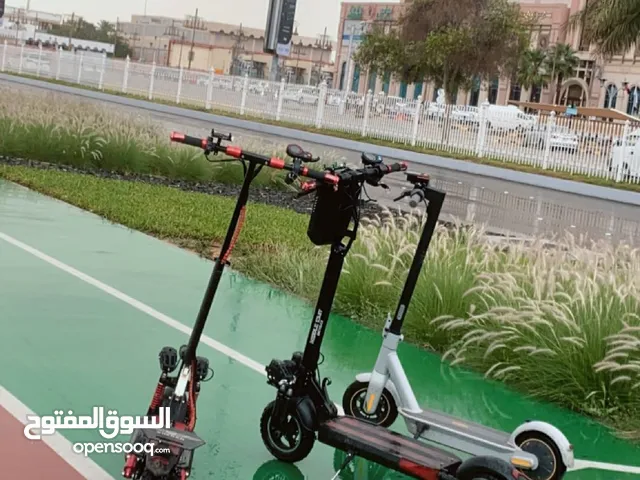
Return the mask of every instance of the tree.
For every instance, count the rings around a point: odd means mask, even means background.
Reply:
[[[468,88],[474,76],[488,78],[513,72],[517,69],[518,61],[529,42],[529,33],[533,18],[521,12],[519,6],[508,0],[459,0],[455,2],[448,0],[417,0],[409,4],[396,29],[387,34],[375,28],[367,34],[353,58],[361,66],[381,72],[391,73],[408,83],[429,80],[441,85],[445,91],[449,102],[453,103],[453,96],[460,87]]]
[[[546,53],[546,57],[547,69],[550,73],[550,78],[556,85],[556,89],[553,103],[557,104],[560,100],[561,86],[563,79],[573,76],[576,69],[579,65],[580,60],[577,56],[575,51],[570,45],[559,43],[551,47]]]
[[[609,58],[614,55],[624,53],[637,44],[640,34],[640,2],[633,0],[590,0],[585,7],[570,18],[569,25],[574,30],[582,30],[583,41],[595,47],[596,54],[604,58]]]
[[[547,86],[550,80],[550,76],[547,69],[548,65],[546,51],[539,49],[527,50],[521,55],[516,76],[519,85],[525,89],[530,89],[530,94],[529,101],[533,103],[533,88],[536,87],[542,88]]]
[[[46,31],[53,35],[68,37],[114,44],[114,56],[121,58],[132,55],[132,51],[126,40],[117,32],[114,24],[103,20],[97,25],[92,24],[81,18],[73,18],[59,25],[53,25]]]

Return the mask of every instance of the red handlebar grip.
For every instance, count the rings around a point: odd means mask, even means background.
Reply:
[[[388,170],[391,174],[393,172],[406,171],[409,165],[405,162],[401,162],[399,163],[395,163],[391,165],[388,166]]]
[[[205,149],[207,144],[207,139],[200,138],[186,135],[178,132],[172,132],[170,135],[170,140],[173,142],[182,143],[188,145]]]

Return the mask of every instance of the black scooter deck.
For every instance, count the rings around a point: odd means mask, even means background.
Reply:
[[[424,443],[391,431],[385,428],[351,417],[342,416],[328,421],[320,425],[318,432],[318,440],[335,448],[350,452],[359,457],[370,460],[414,478],[425,479],[436,479],[438,471],[454,472],[461,462],[459,458],[445,451],[429,446]],[[423,468],[419,471],[418,466]]]

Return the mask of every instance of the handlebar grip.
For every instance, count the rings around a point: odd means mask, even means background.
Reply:
[[[399,163],[395,163],[387,166],[388,172],[389,173],[403,171],[407,170],[408,166],[406,162],[401,162]]]
[[[205,149],[207,144],[207,139],[200,138],[187,135],[177,132],[172,132],[169,139],[173,142],[180,143],[200,148]]]
[[[307,169],[306,166],[303,170],[302,175],[308,177],[326,184],[331,184],[336,185],[339,181],[339,177],[335,175],[325,172],[318,171]]]
[[[417,188],[412,191],[410,195],[410,199],[409,204],[411,208],[416,208],[418,204],[424,200],[424,193],[422,189]]]

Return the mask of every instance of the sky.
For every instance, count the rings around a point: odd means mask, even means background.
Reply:
[[[147,14],[182,18],[186,15],[194,15],[197,7],[199,11],[199,16],[208,21],[216,21],[224,23],[237,24],[241,23],[246,27],[265,28],[269,0],[147,0]],[[74,13],[93,23],[103,19],[114,22],[119,17],[121,21],[129,21],[132,14],[143,14],[146,0],[31,0],[30,9],[53,13],[66,14]],[[315,37],[323,33],[325,27],[332,40],[336,41],[341,0],[297,0],[296,17],[299,35]],[[27,0],[7,0],[7,5],[20,8],[26,7]]]

